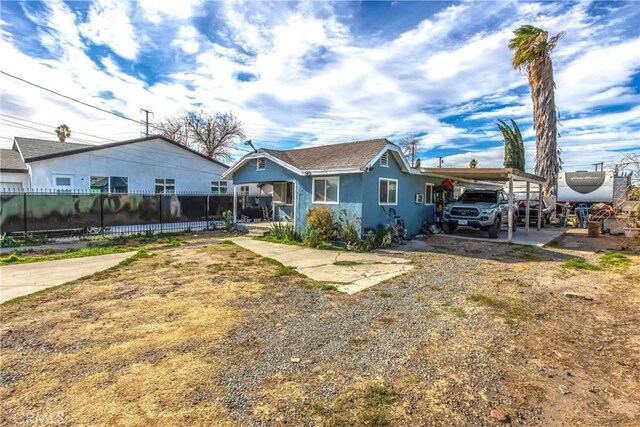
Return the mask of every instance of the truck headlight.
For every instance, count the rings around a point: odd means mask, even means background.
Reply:
[[[493,209],[482,209],[481,212],[483,214],[491,214],[493,211]]]

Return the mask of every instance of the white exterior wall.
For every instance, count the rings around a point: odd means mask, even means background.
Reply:
[[[211,181],[218,181],[226,169],[222,166],[205,159],[162,140],[158,139],[64,156],[29,163],[31,170],[31,188],[54,189],[54,176],[72,176],[73,189],[86,191],[90,190],[91,176],[109,176],[128,177],[128,192],[155,192],[155,178],[175,178],[175,189],[177,193],[190,191],[211,192]],[[229,182],[230,192],[233,184]]]
[[[29,175],[26,173],[0,172],[0,190],[9,188],[12,189],[21,189],[29,187]]]

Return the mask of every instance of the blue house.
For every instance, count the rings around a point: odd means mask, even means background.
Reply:
[[[439,181],[423,174],[408,163],[400,148],[386,139],[369,140],[289,150],[260,149],[243,157],[224,173],[223,179],[233,180],[235,185],[254,183],[273,185],[273,220],[292,222],[298,230],[304,231],[307,212],[313,207],[328,207],[333,209],[337,217],[338,210],[345,209],[350,217],[356,216],[361,222],[361,234],[366,227],[375,228],[388,223],[387,211],[392,208],[405,223],[405,227],[409,234],[418,234],[424,220],[434,222],[433,188]]]

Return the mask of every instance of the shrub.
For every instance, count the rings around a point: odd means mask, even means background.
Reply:
[[[322,241],[320,237],[320,231],[316,229],[311,229],[307,228],[306,232],[305,230],[304,241],[305,245],[309,246],[310,247],[317,247]]]
[[[302,238],[301,234],[296,230],[293,224],[287,223],[272,223],[269,232],[269,236],[273,239],[287,243],[290,242],[301,242]]]
[[[348,245],[353,245],[358,242],[358,237],[360,225],[359,219],[354,215],[351,219],[348,217],[346,209],[341,209],[339,212],[338,219],[339,221],[342,240]]]
[[[0,247],[18,247],[22,245],[23,244],[19,241],[11,237],[5,237],[0,239]]]
[[[225,228],[228,232],[233,231],[234,226],[233,211],[229,210],[228,210],[223,213],[223,216],[225,224]]]
[[[333,211],[328,208],[312,208],[307,213],[306,217],[307,229],[310,230],[317,230],[318,234],[318,238],[322,241],[326,241],[335,240],[337,237],[337,228],[334,219]]]

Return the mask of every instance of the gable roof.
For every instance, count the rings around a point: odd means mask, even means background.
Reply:
[[[264,152],[301,170],[324,170],[347,169],[359,169],[363,168],[386,146],[390,143],[386,138],[335,144],[288,150],[259,149],[258,152]]]
[[[19,152],[15,150],[4,149],[0,149],[0,171],[5,172],[24,173],[28,173],[28,169]]]
[[[367,140],[288,150],[260,149],[253,153],[245,155],[223,174],[222,179],[233,179],[234,172],[251,160],[265,157],[299,175],[323,175],[339,173],[361,173],[369,170],[376,161],[387,151],[391,152],[400,165],[403,171],[412,174],[421,173],[416,169],[412,169],[408,163],[400,148],[385,138]]]
[[[225,168],[229,166],[217,160],[212,159],[201,153],[172,140],[161,135],[152,135],[152,136],[104,144],[96,145],[80,144],[46,140],[16,137],[14,145],[22,155],[25,162],[37,161],[60,157],[99,150],[158,139],[166,142]]]
[[[15,137],[14,140],[17,145],[20,152],[25,161],[44,156],[63,153],[69,151],[77,150],[89,147],[93,145],[73,143],[46,140],[29,138]]]

